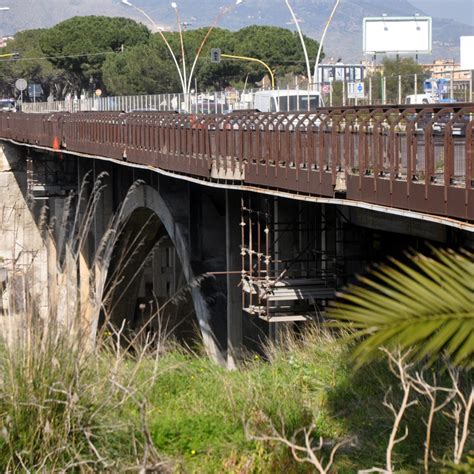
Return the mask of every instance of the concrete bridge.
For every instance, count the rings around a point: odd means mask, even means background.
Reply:
[[[73,282],[80,289],[75,297],[62,297],[85,315],[94,329],[105,314],[119,327],[125,319],[127,327],[135,330],[158,308],[165,309],[167,321],[180,324],[179,334],[185,338],[196,318],[209,354],[233,367],[245,348],[255,346],[266,336],[276,337],[280,327],[296,326],[321,318],[333,294],[370,265],[412,249],[423,250],[427,244],[474,247],[474,104],[443,105],[325,109],[303,114],[266,114],[251,110],[227,115],[198,116],[156,112],[48,114],[0,113],[0,137],[3,149],[0,168],[1,215],[0,226],[0,288],[6,295],[8,286],[23,286],[40,311],[50,311],[52,297],[58,293],[58,282],[51,278],[51,270],[78,263]],[[3,296],[3,308],[13,305],[11,296]],[[188,285],[190,298],[182,298],[184,286]]]

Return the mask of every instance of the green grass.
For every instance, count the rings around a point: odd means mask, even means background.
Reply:
[[[248,421],[254,432],[263,433],[268,432],[268,419],[279,429],[283,423],[288,436],[298,429],[316,423],[316,435],[331,441],[350,436],[357,436],[357,444],[341,452],[336,463],[337,472],[354,472],[358,469],[384,465],[386,444],[392,424],[391,414],[382,405],[384,392],[389,384],[396,385],[396,380],[389,374],[384,363],[373,364],[355,373],[350,365],[346,346],[332,339],[313,335],[304,345],[293,344],[290,351],[275,350],[271,356],[272,361],[251,360],[242,371],[228,372],[199,357],[174,353],[168,354],[161,362],[161,369],[166,368],[150,392],[150,402],[154,409],[150,414],[150,428],[153,439],[160,452],[176,460],[182,472],[310,472],[310,467],[296,464],[288,449],[276,444],[248,441],[245,435],[243,419]],[[396,449],[395,460],[397,467],[412,470],[420,469],[419,461],[422,457],[424,434],[424,428],[420,418],[423,406],[408,411],[409,438]],[[437,452],[442,454],[451,440],[451,434],[444,425],[439,425],[435,437]]]
[[[148,465],[163,459],[167,461],[167,470],[174,472],[223,473],[313,472],[310,465],[296,464],[288,449],[279,443],[248,440],[244,428],[246,422],[253,434],[268,434],[270,423],[290,437],[298,429],[316,424],[315,435],[329,441],[356,436],[356,444],[339,451],[333,472],[354,473],[360,468],[384,467],[386,442],[392,425],[392,415],[382,406],[383,396],[389,384],[396,387],[397,382],[381,361],[354,372],[346,346],[338,340],[313,331],[301,343],[288,338],[286,348],[268,348],[266,360],[252,355],[240,371],[228,371],[215,365],[205,357],[174,349],[157,360],[152,357],[118,359],[114,351],[101,351],[78,361],[77,354],[58,345],[41,351],[32,360],[27,353],[9,357],[9,349],[1,350],[0,419],[0,467],[22,470],[23,465],[34,471],[43,464],[48,472],[61,469],[69,463],[89,462],[80,467],[81,471],[106,470],[118,471],[143,466],[147,431],[159,456],[147,459]],[[394,459],[397,469],[413,472],[421,471],[420,461],[423,451],[424,427],[420,419],[425,407],[421,404],[406,413],[410,437],[396,448]],[[450,451],[452,428],[443,423],[437,423],[433,437],[435,453],[441,458]],[[60,451],[45,460],[45,455],[63,447]],[[87,433],[99,455],[92,449]]]

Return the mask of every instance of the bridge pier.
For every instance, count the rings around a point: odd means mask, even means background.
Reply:
[[[268,191],[260,193],[206,186],[173,176],[164,176],[150,169],[128,167],[127,163],[48,153],[4,143],[0,149],[0,313],[22,313],[26,300],[33,301],[41,317],[80,308],[85,325],[95,334],[102,306],[102,317],[108,310],[117,327],[125,320],[132,330],[147,321],[147,315],[160,308],[186,286],[191,300],[167,306],[167,316],[172,321],[190,325],[195,317],[208,354],[219,363],[235,369],[248,348],[254,349],[267,337],[277,340],[279,331],[303,330],[307,314],[312,310],[318,320],[322,318],[330,290],[337,290],[355,280],[355,274],[365,272],[371,264],[385,261],[389,256],[401,258],[407,249],[424,250],[426,242],[455,247],[474,248],[474,233],[419,218],[328,202],[318,203],[296,196],[292,199]],[[273,299],[266,308],[255,300],[255,292],[242,293],[241,277],[251,286],[273,279],[270,286]],[[25,297],[15,299],[10,296],[17,290]],[[100,177],[100,193],[93,190]],[[302,292],[306,295],[303,301],[296,297]]]
[[[37,295],[33,302],[36,310],[42,317],[46,316],[48,309],[48,252],[43,243],[44,225],[41,221],[42,216],[38,207],[32,209],[27,197],[27,168],[24,150],[5,144],[0,144],[0,279],[0,285],[2,290],[0,296],[0,315],[8,313],[15,316],[26,310],[25,288],[30,288],[31,293]]]

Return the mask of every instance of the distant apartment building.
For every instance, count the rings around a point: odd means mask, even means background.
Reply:
[[[10,41],[14,39],[12,36],[2,36],[4,37],[0,37],[0,48],[1,48],[5,47],[8,43]]]
[[[439,59],[430,64],[423,64],[422,66],[427,72],[431,72],[433,78],[441,78],[452,77],[455,82],[469,80],[470,76],[470,71],[461,71],[460,63],[458,63],[453,60],[445,60]]]
[[[366,69],[367,76],[372,76],[376,74],[383,74],[384,70],[384,66],[383,63],[378,63],[374,61],[364,59],[361,63]]]

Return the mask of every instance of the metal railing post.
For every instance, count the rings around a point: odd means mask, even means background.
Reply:
[[[474,72],[472,69],[470,72],[469,89],[469,102],[473,102],[473,78]]]
[[[398,104],[401,104],[402,102],[402,78],[400,74],[398,77]]]
[[[453,100],[454,98],[454,70],[451,71],[450,82],[450,99]]]

